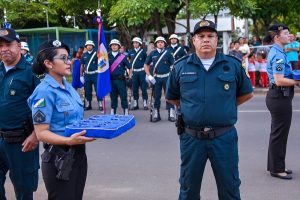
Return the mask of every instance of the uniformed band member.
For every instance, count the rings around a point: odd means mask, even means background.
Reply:
[[[171,51],[171,53],[173,56],[175,61],[186,55],[187,55],[187,53],[184,47],[182,47],[179,43],[179,39],[178,35],[174,34],[173,34],[169,37],[170,43],[170,44],[168,48],[169,51]]]
[[[129,71],[129,77],[131,78],[132,71],[131,70],[131,66],[127,59],[125,55],[120,53],[119,50],[121,46],[121,44],[119,40],[115,39],[112,39],[109,45],[112,51],[108,53],[109,62],[111,78],[111,84],[112,90],[110,94],[111,100],[111,114],[116,114],[118,105],[118,97],[120,94],[121,103],[124,113],[124,115],[128,115],[128,105],[127,96],[126,83],[125,72],[127,68]]]
[[[94,88],[96,92],[97,91],[97,87],[98,67],[98,63],[97,52],[98,51],[94,50],[95,45],[93,41],[91,40],[87,40],[85,44],[85,46],[87,50],[87,52],[83,53],[81,60],[81,78],[84,73],[84,83],[85,97],[88,102],[88,106],[84,109],[87,110],[91,110],[92,108],[92,103],[91,105],[92,100],[92,96],[93,86],[94,84]],[[100,112],[101,111],[103,110],[102,99],[97,98]],[[82,78],[80,79],[83,80]]]
[[[250,81],[241,65],[241,62],[234,58],[217,52],[217,45],[218,39],[216,27],[213,22],[207,20],[203,20],[196,23],[193,33],[193,42],[196,52],[176,62],[168,80],[166,95],[167,100],[179,107],[182,115],[178,115],[178,132],[180,139],[181,167],[180,178],[180,200],[196,200],[200,199],[200,191],[202,179],[207,160],[209,159],[214,173],[218,190],[218,196],[220,200],[240,200],[240,193],[239,189],[240,183],[238,168],[238,138],[236,129],[234,125],[237,120],[237,106],[250,99],[253,95]]]
[[[69,52],[69,47],[57,40],[51,40],[43,43],[39,48],[37,57],[33,67],[33,72],[40,74],[46,73],[45,79],[34,91],[28,100],[28,105],[31,107],[35,131],[39,140],[43,142],[45,150],[42,155],[42,173],[49,199],[63,200],[64,199],[81,200],[83,195],[87,172],[87,159],[85,151],[85,143],[95,139],[84,137],[85,131],[73,134],[70,138],[65,136],[65,127],[83,119],[83,104],[77,92],[63,77],[71,74],[71,62],[68,58]]]
[[[162,89],[165,91],[166,87],[166,83],[172,66],[173,66],[174,60],[173,56],[172,56],[170,51],[166,48],[167,43],[164,37],[158,36],[155,41],[156,49],[149,54],[146,59],[144,66],[147,80],[153,79],[153,75],[154,77],[156,82],[154,86],[154,111],[153,118],[152,122],[157,122],[161,120],[160,113],[160,112]],[[168,116],[168,120],[172,122],[176,121],[175,120],[175,113],[174,108],[171,104],[167,102]],[[150,63],[153,62],[153,67],[154,68],[150,69]]]
[[[146,75],[145,71],[144,70],[144,64],[147,56],[146,52],[142,47],[142,42],[141,38],[137,37],[134,37],[132,41],[134,49],[129,52],[129,56],[132,68],[133,75],[132,78],[132,87],[134,100],[133,109],[135,110],[139,109],[138,101],[139,97],[139,87],[141,87],[142,94],[143,100],[143,104],[144,110],[148,110],[147,99],[148,101],[147,87],[147,83],[145,79]]]
[[[29,53],[30,51],[29,47],[27,42],[21,42],[21,52],[25,58],[27,62],[31,64],[31,65],[33,64],[33,60],[34,60],[32,55]]]
[[[37,190],[38,182],[39,156],[38,142],[33,128],[30,109],[27,104],[27,98],[31,95],[35,88],[39,83],[39,79],[33,74],[31,66],[21,54],[21,47],[20,40],[13,29],[0,28],[0,55],[2,62],[0,65],[0,123],[0,200],[6,200],[4,186],[8,170],[14,189],[17,200],[33,200],[33,192]]]
[[[288,27],[284,25],[277,25],[279,24],[271,26],[268,30],[269,38],[273,40],[274,44],[270,50],[267,60],[267,71],[270,83],[269,86],[269,90],[266,96],[266,105],[271,114],[271,129],[268,153],[268,163],[267,168],[272,176],[283,179],[292,179],[292,171],[287,169],[285,165],[286,147],[292,116],[292,101],[294,94],[294,85],[298,84],[300,81],[296,81],[292,79],[292,68],[283,49],[286,44],[290,43],[290,35]]]

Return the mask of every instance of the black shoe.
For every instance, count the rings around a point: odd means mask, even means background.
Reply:
[[[84,108],[85,111],[90,110],[92,110],[92,108],[90,104],[89,106]]]
[[[161,119],[159,115],[157,118],[153,118],[152,121],[153,122],[155,123],[156,122],[160,121]]]
[[[133,107],[133,110],[138,110],[139,108],[139,106],[135,106],[137,107]]]
[[[148,110],[148,106],[146,106],[145,105],[144,110]]]
[[[173,122],[175,122],[176,121],[174,117],[170,117],[169,115],[168,120],[168,121]]]
[[[292,175],[290,174],[285,173],[287,174],[285,175],[281,175],[278,173],[276,173],[270,172],[270,175],[274,177],[286,180],[288,180],[292,179]]]
[[[103,111],[103,107],[101,105],[99,108],[100,111]]]
[[[289,174],[293,174],[293,171],[289,169],[285,169],[285,173]]]

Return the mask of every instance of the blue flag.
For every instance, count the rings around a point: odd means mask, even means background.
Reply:
[[[99,34],[100,40],[99,38],[98,58],[98,70],[97,89],[96,94],[99,99],[103,99],[107,94],[111,92],[110,74],[109,65],[108,55],[107,51],[107,47],[103,27],[101,22],[101,24],[99,28],[100,33]]]

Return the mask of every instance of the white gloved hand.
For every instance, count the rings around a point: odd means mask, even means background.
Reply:
[[[154,77],[150,75],[146,75],[146,81],[151,84],[153,85],[157,82],[156,81]]]
[[[83,85],[85,81],[83,76],[80,76],[80,81]]]

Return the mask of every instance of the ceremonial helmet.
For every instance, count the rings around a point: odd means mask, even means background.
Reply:
[[[91,40],[87,40],[85,44],[85,46],[90,45],[91,45],[95,47],[95,45],[93,41]]]
[[[119,40],[117,39],[112,39],[110,42],[109,46],[113,45],[111,44],[115,44],[119,45],[120,48],[121,46],[121,44]]]
[[[29,47],[27,42],[21,42],[21,50],[27,50],[29,53],[29,50],[30,52]]]
[[[141,38],[137,37],[134,37],[132,40],[132,42],[137,42],[142,45],[142,41]]]
[[[173,39],[177,39],[179,41],[180,38],[179,37],[177,34],[171,34],[169,38],[170,40]]]
[[[166,43],[167,45],[167,43],[164,37],[160,36],[156,38],[155,43],[155,45],[158,41],[162,41]]]

